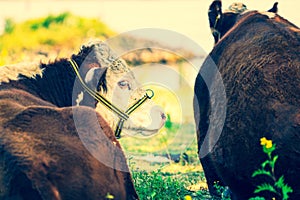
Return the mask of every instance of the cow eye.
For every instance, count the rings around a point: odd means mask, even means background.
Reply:
[[[130,90],[131,88],[130,83],[128,81],[124,80],[123,80],[119,82],[118,83],[119,87],[122,89],[126,89]]]

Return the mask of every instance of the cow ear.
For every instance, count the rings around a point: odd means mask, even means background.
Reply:
[[[222,4],[220,0],[215,0],[210,6],[208,12],[209,19],[210,25],[210,27],[215,27],[216,25],[216,23],[215,22],[221,17],[222,13]]]
[[[106,75],[107,67],[94,67],[90,69],[89,69],[85,76],[84,80],[88,87],[93,90],[98,90],[98,86],[102,85],[101,86],[106,88]],[[105,87],[104,85],[105,83]]]
[[[210,6],[208,12],[209,22],[212,33],[215,39],[215,43],[219,40],[220,34],[218,30],[218,23],[220,23],[220,21],[222,14],[222,4],[221,0],[214,0],[212,4]]]
[[[278,2],[274,3],[274,4],[272,8],[268,10],[268,12],[272,12],[276,14],[278,11]]]

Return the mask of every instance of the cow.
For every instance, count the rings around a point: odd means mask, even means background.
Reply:
[[[210,192],[215,197],[221,196],[213,185],[217,184],[229,188],[232,198],[241,200],[256,196],[253,192],[257,186],[265,182],[274,183],[267,176],[251,177],[254,171],[261,168],[261,164],[268,159],[260,144],[260,139],[264,137],[276,144],[276,149],[272,156],[279,155],[275,167],[275,175],[277,179],[283,174],[286,183],[294,190],[289,194],[290,199],[300,199],[300,66],[300,29],[292,23],[277,14],[277,2],[269,11],[250,11],[245,9],[240,12],[223,12],[221,0],[214,0],[210,6],[208,15],[211,29],[215,40],[215,45],[203,63],[196,78],[194,92],[194,112],[198,144],[198,155],[204,170]],[[269,199],[282,199],[282,197],[266,191],[259,194]]]
[[[45,63],[7,65],[0,68],[0,199],[44,199],[66,200],[71,199],[138,199],[124,153],[112,129],[112,122],[108,122],[102,115],[117,110],[116,115],[124,118],[124,130],[147,135],[152,134],[163,126],[165,119],[162,109],[156,108],[149,98],[154,94],[139,88],[133,74],[123,60],[117,57],[106,43],[99,41],[94,41],[83,45],[78,53],[73,55],[69,58],[63,58]],[[142,107],[130,114],[123,112],[130,104],[137,105],[138,99],[143,99]],[[119,96],[117,100],[109,99],[109,97]],[[104,103],[109,104],[104,107],[97,106]],[[146,123],[143,127],[140,122]],[[102,102],[98,99],[107,100]]]

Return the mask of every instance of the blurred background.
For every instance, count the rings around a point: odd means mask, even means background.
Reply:
[[[133,69],[142,85],[152,88],[155,92],[154,101],[162,107],[168,115],[168,119],[164,128],[152,138],[122,138],[120,141],[128,158],[139,194],[146,196],[150,194],[159,199],[158,193],[152,193],[155,183],[159,188],[163,183],[152,179],[153,176],[170,177],[184,185],[178,185],[184,188],[182,195],[191,194],[187,191],[192,191],[195,198],[203,199],[208,197],[202,169],[197,157],[196,139],[192,105],[194,80],[203,60],[213,47],[213,42],[208,23],[207,10],[212,1],[208,0],[90,0],[73,1],[68,0],[0,0],[0,66],[21,62],[45,62],[63,57],[68,57],[79,50],[80,46],[91,38],[97,38],[107,41]],[[300,26],[300,2],[293,0],[279,0],[279,14],[296,25]],[[243,3],[250,9],[266,11],[273,6],[275,0],[244,0]],[[147,179],[152,183],[152,191],[146,191],[146,187],[142,187]],[[224,11],[232,3],[237,1],[229,0],[222,0]]]
[[[79,1],[63,0],[0,0],[1,13],[0,14],[0,31],[3,32],[4,24],[6,18],[10,18],[18,22],[51,14],[58,14],[66,11],[78,15],[86,17],[95,17],[102,20],[104,23],[108,24],[111,29],[119,33],[142,28],[157,28],[168,29],[182,34],[190,38],[195,41],[200,45],[208,52],[212,47],[212,41],[208,27],[207,10],[211,2],[210,0],[120,0],[83,0]],[[279,3],[279,14],[290,20],[298,26],[300,23],[300,17],[297,13],[300,7],[300,3],[293,0],[277,0]],[[276,0],[246,0],[240,1],[247,5],[248,9],[263,10],[268,10]],[[225,9],[232,3],[237,1],[229,0],[223,0],[223,9]],[[170,40],[170,44],[184,45],[178,41]],[[148,36],[159,40],[159,36]]]

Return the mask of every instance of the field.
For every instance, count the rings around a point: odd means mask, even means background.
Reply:
[[[137,191],[141,199],[210,199],[206,186],[204,175],[197,156],[197,150],[195,134],[195,128],[193,124],[192,107],[192,91],[191,86],[192,82],[186,81],[189,72],[187,70],[187,63],[180,57],[169,52],[160,51],[147,49],[143,52],[134,52],[124,56],[124,58],[129,64],[134,65],[146,64],[151,62],[167,64],[169,68],[175,71],[179,78],[174,80],[179,82],[177,87],[171,89],[158,84],[150,85],[146,85],[156,91],[154,101],[163,107],[168,116],[168,120],[164,128],[152,138],[142,138],[126,137],[119,139],[128,158],[128,161]],[[78,50],[80,45],[91,38],[96,38],[105,40],[117,34],[102,22],[97,19],[89,19],[75,16],[70,13],[63,13],[56,16],[49,15],[43,18],[29,20],[21,23],[16,23],[10,19],[6,19],[4,32],[0,37],[0,66],[19,62],[46,61],[52,60],[70,55]],[[135,42],[153,42],[129,37],[125,40],[119,41],[121,46]],[[181,53],[187,57],[194,56],[188,52],[182,51]]]

